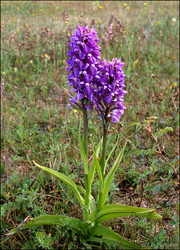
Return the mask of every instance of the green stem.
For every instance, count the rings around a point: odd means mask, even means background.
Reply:
[[[84,132],[84,139],[83,137],[84,141],[84,151],[87,157],[88,155],[88,123],[87,112],[85,108],[83,108],[83,115],[84,125],[84,129],[83,134]]]
[[[103,142],[102,151],[101,162],[100,160],[101,166],[101,170],[103,178],[104,181],[105,168],[106,156],[106,150],[107,140],[107,136],[108,130],[106,129],[106,125],[107,124],[103,125]]]
[[[103,206],[101,205],[102,203],[102,199],[104,187],[104,178],[106,166],[105,167],[106,159],[106,147],[107,143],[108,125],[106,121],[103,121],[103,141],[102,150],[102,154],[100,162],[102,175],[103,181],[103,182],[101,185],[100,183],[99,192],[97,205],[97,209],[99,209]]]
[[[82,102],[83,106],[83,114],[84,126],[84,130],[83,132],[84,136],[83,141],[84,147],[84,151],[87,158],[88,160],[88,123],[87,112],[85,108],[83,103]],[[85,202],[85,206],[86,206],[84,211],[83,214],[83,221],[86,222],[88,218],[89,204],[89,198],[90,192],[89,188],[88,173],[85,173],[85,187],[86,191]]]

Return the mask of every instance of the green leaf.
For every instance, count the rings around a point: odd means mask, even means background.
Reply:
[[[75,110],[82,111],[83,110],[82,107],[77,102],[76,105],[73,104],[68,100],[69,103],[70,103],[70,104]],[[77,105],[77,106],[76,106]]]
[[[146,155],[151,154],[153,154],[155,150],[151,149],[147,149],[149,150],[146,150]]]
[[[140,123],[138,122],[132,122],[127,126],[130,127],[128,126],[140,125]]]
[[[118,245],[118,249],[144,249],[136,245],[129,242],[118,234],[116,233],[112,230],[104,226],[95,226],[90,228],[89,233],[92,236],[86,240],[88,241],[95,242],[99,242],[103,243],[104,242],[114,245],[114,244]]]
[[[161,129],[154,134],[155,138],[157,136],[161,136],[162,134],[167,132],[168,131],[172,131],[174,130],[170,127],[165,127],[167,128]]]
[[[135,149],[133,149],[130,151],[129,152],[127,155],[127,156],[131,155],[140,151],[141,150]]]
[[[97,172],[99,177],[100,185],[100,190],[102,193],[103,189],[103,179],[102,172],[101,171],[99,162],[94,151],[94,148],[92,143],[92,148],[94,155],[95,164]]]
[[[179,216],[177,214],[172,217],[176,222],[178,222]]]
[[[125,142],[125,144],[116,160],[111,169],[107,175],[104,182],[104,191],[103,193],[101,202],[100,206],[104,206],[103,205],[105,202],[107,198],[110,186],[115,173],[122,159],[123,155],[127,142]]]
[[[142,150],[141,153],[141,155],[143,158],[146,153],[146,150]]]
[[[110,122],[108,120],[105,125],[105,129],[108,130]]]
[[[91,221],[95,222],[96,224],[100,224],[105,221],[119,217],[128,216],[132,215],[135,216],[142,217],[146,217],[152,219],[162,219],[162,217],[158,214],[154,212],[155,210],[156,209],[146,208],[134,207],[130,206],[126,206],[119,204],[113,204],[109,205],[106,205],[98,210],[89,215],[88,219]]]
[[[87,114],[87,119],[90,119],[92,116],[93,108],[90,108],[90,109]]]
[[[137,124],[136,127],[136,132],[140,130],[142,127],[142,125],[141,124]]]
[[[95,162],[95,158],[93,158],[90,168],[88,174],[88,182],[91,189],[91,186],[94,178],[95,170],[95,164],[96,166]],[[102,143],[102,139],[101,139],[97,146],[95,152],[97,158],[99,154],[99,153]]]
[[[84,232],[85,232],[84,225],[79,219],[66,216],[56,215],[45,215],[37,217],[33,219],[28,218],[30,217],[30,216],[26,218],[26,219],[15,228],[10,231],[6,234],[8,236],[6,240],[10,237],[22,230],[36,226],[49,225],[57,225],[64,226],[66,225],[70,227],[71,229],[72,227],[75,228],[77,230],[81,230]],[[30,221],[28,220],[30,219]]]
[[[165,191],[166,191],[168,187],[167,183],[166,183],[162,185],[162,189]]]
[[[152,185],[147,185],[144,190],[144,192],[150,191],[155,187]]]
[[[52,169],[49,169],[49,168],[38,165],[37,163],[33,161],[36,166],[49,173],[57,178],[62,181],[69,186],[76,196],[81,205],[84,206],[84,200],[82,196],[80,194],[78,190],[76,185],[73,180],[72,180],[68,177]]]
[[[26,225],[30,219],[30,216],[28,216],[28,217],[23,220],[25,221],[23,221],[15,228],[11,230],[7,233],[6,234],[7,236],[11,236],[15,234],[24,229]]]
[[[109,160],[117,145],[119,140],[119,135],[118,133],[118,138],[114,146],[110,152],[108,156],[106,161],[105,166],[107,166],[107,164]],[[106,167],[104,168],[106,169]]]
[[[169,226],[176,226],[177,223],[175,221],[171,221],[169,224]]]
[[[172,220],[178,221],[179,217],[178,214],[175,214],[172,218],[174,219]]]
[[[138,156],[141,154],[142,150],[138,150],[136,153],[137,157]]]
[[[83,221],[82,223],[79,219],[66,216],[58,215],[44,215],[35,218],[31,221],[30,221],[25,225],[24,229],[29,228],[31,228],[35,226],[50,225],[54,225],[67,226],[65,225],[76,228],[77,227],[83,228]]]
[[[94,197],[90,194],[90,204],[89,202],[90,207],[90,211],[91,213],[95,211],[96,209],[96,205]],[[86,191],[82,186],[76,185],[79,190],[85,195],[86,195]]]
[[[158,119],[158,117],[156,116],[151,116],[146,118],[149,120],[154,119]]]
[[[160,188],[160,185],[158,185],[154,187],[153,190],[152,190],[154,195],[155,195],[159,192]]]
[[[173,131],[173,128],[171,127],[167,127],[162,130],[166,131]]]

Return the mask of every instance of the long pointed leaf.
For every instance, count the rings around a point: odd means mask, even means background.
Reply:
[[[83,224],[79,219],[66,216],[58,215],[44,215],[35,218],[31,221],[30,221],[25,225],[24,229],[29,228],[36,226],[47,225],[58,225],[63,226],[67,225],[71,227],[83,227]]]
[[[94,197],[90,194],[90,204],[89,202],[90,208],[90,213],[93,213],[96,209],[96,205]],[[81,186],[77,185],[77,187],[85,196],[86,194],[86,190]]]
[[[109,160],[117,145],[119,140],[119,135],[118,133],[118,138],[115,144],[109,154],[106,161],[105,166],[106,166]]]
[[[144,249],[134,244],[129,242],[118,234],[116,233],[112,230],[106,227],[102,226],[93,226],[95,227],[91,227],[89,231],[91,236],[87,241],[105,242],[114,245],[114,244],[118,245],[118,249]]]
[[[104,191],[102,199],[100,206],[101,208],[105,202],[107,198],[110,186],[115,173],[118,167],[120,162],[121,162],[124,152],[127,142],[126,142],[119,155],[116,160],[111,169],[107,175],[104,182]]]
[[[95,164],[97,172],[99,177],[100,185],[100,192],[104,191],[103,190],[103,178],[102,173],[100,167],[100,165],[95,152],[94,151],[94,147],[92,143],[92,148],[94,156]]]
[[[90,188],[91,186],[94,178],[95,170],[95,159],[93,158],[89,171],[88,175],[89,183]],[[102,139],[101,139],[97,146],[95,152],[97,158],[99,154],[99,153],[102,143]]]
[[[100,224],[105,221],[119,217],[135,215],[134,216],[142,217],[146,217],[152,219],[162,219],[162,218],[159,214],[155,213],[155,209],[148,208],[144,208],[128,206],[123,205],[119,204],[110,204],[112,205],[107,205],[101,208],[96,212],[96,211],[89,215],[88,219],[91,221],[95,222],[96,224]]]
[[[69,186],[76,196],[82,207],[83,205],[84,207],[84,200],[82,196],[80,194],[78,190],[76,185],[73,180],[72,180],[68,177],[52,169],[49,169],[49,168],[38,165],[37,163],[33,161],[36,166],[49,173],[57,178],[62,181]]]
[[[78,229],[82,228],[82,230],[84,226],[83,224],[79,219],[66,216],[56,215],[42,215],[44,216],[40,216],[33,219],[31,219],[28,217],[21,223],[15,228],[11,230],[5,235],[10,236],[11,236],[25,229],[35,227],[33,226],[51,225],[58,225],[63,226],[68,225],[69,227],[80,228]]]

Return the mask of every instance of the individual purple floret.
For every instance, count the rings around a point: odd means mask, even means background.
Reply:
[[[98,76],[99,72],[99,68],[100,52],[99,53],[100,47],[96,44],[101,40],[97,38],[97,34],[94,28],[89,29],[89,27],[82,27],[78,26],[78,30],[75,30],[73,35],[71,37],[71,41],[69,44],[70,49],[67,54],[69,58],[67,61],[68,66],[67,68],[71,73],[68,75],[69,85],[74,88],[70,90],[77,94],[74,99],[70,99],[70,102],[74,104],[77,101],[81,101],[86,99],[91,100],[87,108],[93,105],[92,103],[94,90],[94,79]]]
[[[101,74],[98,76],[100,77],[98,82],[97,83],[97,87],[95,90],[94,101],[99,112],[105,119],[106,121],[119,122],[120,117],[124,112],[125,108],[123,104],[124,100],[124,96],[127,92],[123,89],[125,87],[124,83],[125,83],[124,79],[125,77],[124,72],[121,68],[126,64],[121,62],[121,59],[114,58],[111,63],[111,61],[106,61],[104,58],[101,64],[102,68],[101,70]]]

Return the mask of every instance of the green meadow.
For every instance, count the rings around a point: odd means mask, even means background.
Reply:
[[[112,220],[104,224],[131,242],[152,249],[179,249],[179,202],[179,64],[179,1],[40,1],[1,1],[1,169],[1,249],[107,249],[105,245],[101,244],[89,245],[80,238],[74,230],[69,230],[68,226],[41,226],[19,232],[6,240],[6,233],[18,225],[29,216],[33,218],[40,215],[55,214],[66,215],[82,219],[82,212],[72,192],[66,185],[50,175],[40,170],[34,165],[33,161],[62,173],[74,180],[77,184],[84,183],[83,167],[81,161],[78,143],[79,125],[83,114],[68,107],[68,92],[70,88],[67,81],[67,53],[73,32],[79,25],[95,27],[100,40],[98,44],[101,48],[101,57],[110,60],[114,58],[120,58],[125,64],[124,68],[126,92],[124,104],[126,108],[119,124],[111,124],[106,151],[110,152],[119,135],[120,139],[109,163],[109,167],[113,164],[126,140],[128,141],[122,161],[117,171],[109,192],[107,203],[120,204],[130,206],[154,208],[162,216],[162,220],[151,220],[144,218],[135,217]],[[93,144],[97,145],[101,137],[101,122],[93,118],[89,123],[89,139],[93,136]],[[93,196],[96,196],[98,191],[98,178],[95,179]],[[89,140],[89,163],[94,155]],[[108,42],[109,28],[112,23],[112,38]]]

